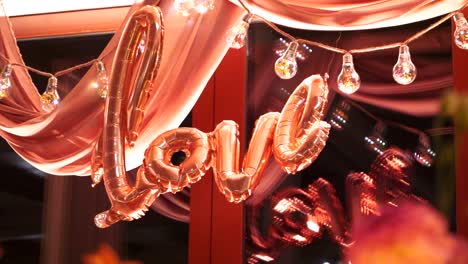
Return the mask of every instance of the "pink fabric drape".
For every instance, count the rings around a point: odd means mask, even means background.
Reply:
[[[253,13],[259,15],[272,22],[290,27],[311,30],[352,30],[378,28],[394,26],[406,24],[424,20],[445,14],[461,8],[468,2],[467,0],[401,0],[399,1],[391,0],[281,0],[242,0]],[[230,0],[234,3],[238,3],[238,0]]]
[[[39,169],[52,174],[69,175],[84,175],[89,173],[89,159],[92,146],[101,132],[103,103],[89,86],[96,76],[94,66],[77,85],[65,96],[58,109],[50,114],[45,114],[40,108],[39,95],[26,70],[16,67],[13,72],[12,81],[13,87],[11,97],[0,102],[0,120],[1,136],[5,138],[19,155]],[[225,31],[241,18],[243,10],[226,1],[217,1],[215,9],[202,16],[185,18],[175,13],[171,0],[163,0],[159,4],[163,11],[166,23],[165,47],[160,74],[155,82],[157,88],[153,95],[145,117],[142,133],[134,148],[127,150],[127,168],[134,168],[141,164],[145,148],[157,135],[166,130],[177,127],[190,110],[207,82],[227,50],[224,40]],[[351,27],[361,24],[373,25],[378,21],[389,21],[418,14],[422,14],[436,7],[444,13],[457,8],[467,1],[368,1],[350,4],[345,1],[274,1],[255,0],[247,2],[253,11],[265,12],[286,13],[292,17],[298,13],[302,14],[303,22],[318,25],[337,25]],[[15,38],[5,14],[0,19],[0,29],[2,33],[0,50],[12,62],[22,62]],[[120,29],[102,54],[110,53],[103,59],[108,69],[120,33]],[[329,20],[333,18],[350,17],[356,18],[338,23]],[[372,14],[380,14],[380,20],[367,16],[372,5]],[[279,23],[287,21],[278,21],[273,15],[266,18]],[[150,2],[138,2],[136,6]],[[375,103],[384,103],[376,99]],[[295,26],[294,22],[287,25]],[[314,15],[312,11],[320,13]]]
[[[11,97],[0,101],[0,133],[18,154],[38,169],[52,174],[63,175],[84,175],[89,173],[90,153],[102,129],[104,101],[97,96],[96,90],[91,88],[91,84],[96,78],[95,66],[91,68],[81,81],[72,89],[60,89],[71,91],[66,95],[61,95],[63,99],[56,111],[46,115],[41,109],[39,95],[26,70],[15,66],[12,76]],[[134,148],[127,150],[127,169],[135,168],[141,164],[144,152],[150,142],[162,132],[177,127],[191,110],[207,82],[227,51],[223,33],[241,18],[243,11],[227,1],[219,1],[215,9],[202,16],[185,17],[178,15],[172,7],[173,1],[163,0],[159,4],[164,13],[165,25],[165,38],[163,59],[156,83],[145,117],[142,132]],[[0,52],[6,55],[10,62],[23,63],[14,35],[5,14],[0,17],[1,42]],[[110,70],[113,53],[122,29],[120,28],[102,54],[110,53],[102,60]],[[150,4],[155,1],[137,2],[132,10],[143,4]]]
[[[103,102],[90,86],[97,76],[93,66],[84,77],[73,89],[67,88],[60,90],[71,90],[68,94],[61,94],[63,99],[57,110],[49,114],[44,113],[40,106],[39,95],[27,71],[15,66],[12,76],[11,96],[0,101],[0,134],[20,156],[37,168],[48,173],[62,175],[85,175],[89,173],[90,154],[94,144],[102,129],[103,119]],[[145,116],[143,128],[135,147],[126,151],[127,169],[135,168],[141,164],[144,152],[149,143],[161,133],[178,126],[189,112],[226,52],[225,33],[232,25],[241,19],[244,11],[226,0],[216,2],[216,8],[202,16],[184,17],[177,15],[172,6],[173,0],[163,0],[159,3],[164,15],[166,32],[161,70],[155,82],[155,88]],[[458,9],[468,0],[417,0],[399,1],[381,0],[371,1],[271,0],[245,0],[246,4],[253,12],[279,24],[306,29],[342,29],[371,28],[408,23],[429,18]],[[0,30],[1,34],[0,51],[12,62],[23,63],[12,29],[4,13],[0,15]],[[386,86],[374,87],[370,84],[364,88],[353,98],[384,106],[390,102],[385,96],[390,95]],[[187,205],[166,197],[157,203],[179,204],[178,209],[162,205],[157,206],[167,215],[186,221]],[[103,60],[108,70],[121,32],[121,26],[102,54],[109,54]],[[426,104],[411,100],[402,105],[388,108],[404,112],[408,105],[420,104],[420,112],[434,111],[433,107],[426,109]],[[413,91],[423,91],[428,85],[422,81],[419,85],[415,84]],[[156,0],[137,1],[132,10],[144,4],[152,3]],[[406,91],[391,87],[401,98],[406,97]],[[310,67],[304,74],[309,75],[321,71]],[[441,87],[447,85],[447,80],[440,78]],[[375,36],[367,35],[368,40],[379,41]],[[369,42],[361,42],[360,47],[369,45]],[[335,62],[333,71],[336,72],[339,66]],[[352,36],[349,36],[348,45],[352,45]],[[427,98],[427,102],[434,102],[435,98]],[[320,62],[328,65],[330,59]],[[267,70],[272,71],[272,62]],[[341,47],[347,48],[346,44],[342,43]],[[340,60],[335,55],[334,60]]]

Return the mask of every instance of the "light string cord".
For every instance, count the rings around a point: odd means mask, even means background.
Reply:
[[[26,65],[21,63],[13,62],[4,55],[0,53],[0,58],[8,64],[26,69],[36,74],[47,77],[59,77],[74,71],[90,66],[102,60],[115,50],[115,47],[114,47],[106,53],[102,55],[98,58],[67,68],[63,70],[58,71],[55,73],[46,72]]]
[[[55,74],[43,71],[29,66],[24,64],[15,62],[11,62],[9,58],[7,58],[4,54],[0,53],[0,59],[1,59],[8,64],[26,69],[27,70],[36,74],[50,78],[51,77],[58,77],[74,71],[82,68],[87,67],[99,61],[101,61],[107,56],[114,50],[115,50],[115,46],[113,49],[96,59],[74,66],[68,68],[57,72]],[[5,14],[5,17],[11,27],[11,22],[9,16],[6,15],[6,11],[3,2],[3,0],[0,0],[0,4],[3,14]]]
[[[280,35],[292,41],[297,41],[297,42],[314,46],[333,52],[342,54],[351,53],[351,54],[366,53],[388,49],[397,48],[403,45],[407,45],[412,42],[420,38],[427,33],[453,17],[458,12],[459,12],[468,6],[468,2],[458,10],[449,13],[427,27],[419,31],[412,35],[404,41],[392,43],[384,45],[357,49],[346,50],[337,47],[338,42],[341,36],[341,32],[336,42],[336,47],[332,46],[322,43],[301,38],[297,38],[283,30],[273,23],[258,15],[252,13],[243,0],[238,0],[238,2],[245,11],[251,16],[259,19]],[[408,132],[419,136],[420,137],[427,137],[427,135],[436,135],[453,134],[453,127],[443,127],[431,129],[424,131],[394,121],[381,119],[376,116],[360,105],[348,99],[347,102],[360,110],[368,116],[377,122],[381,122],[387,125],[400,128]]]
[[[347,103],[358,109],[366,115],[377,122],[381,122],[386,125],[399,128],[408,132],[416,135],[420,137],[427,137],[428,135],[435,136],[445,135],[449,135],[454,133],[453,127],[441,127],[428,129],[423,131],[416,128],[412,127],[393,121],[389,120],[385,120],[378,117],[361,105],[351,100],[346,100]]]
[[[414,34],[404,41],[402,42],[397,42],[379,46],[368,47],[366,48],[348,50],[335,47],[322,43],[301,38],[297,38],[283,30],[273,23],[258,15],[252,13],[248,7],[245,4],[243,0],[238,0],[238,2],[244,10],[252,16],[261,20],[276,32],[291,41],[297,41],[297,42],[314,46],[330,51],[342,54],[350,53],[352,54],[365,53],[382,50],[397,48],[403,45],[406,45],[418,39],[430,31],[454,16],[459,10],[451,12],[426,28]],[[0,59],[13,66],[21,67],[39,75],[47,77],[58,77],[82,68],[87,67],[97,62],[102,60],[114,50],[114,48],[107,53],[96,59],[53,73],[47,72],[19,63],[10,61],[5,55],[0,53]],[[460,10],[463,10],[468,4],[467,2]]]
[[[307,39],[297,38],[292,35],[281,29],[276,25],[268,20],[258,15],[252,13],[248,7],[245,4],[243,0],[237,0],[243,9],[253,17],[257,18],[266,24],[272,29],[279,34],[291,41],[296,41],[300,43],[306,44],[322,48],[326,50],[342,54],[350,53],[353,54],[366,53],[383,50],[397,48],[403,45],[406,45],[418,39],[430,31],[446,21],[450,19],[458,12],[459,12],[468,6],[468,2],[464,5],[458,10],[449,13],[438,20],[426,28],[422,30],[417,32],[405,40],[406,41],[392,43],[384,45],[379,46],[375,46],[364,48],[347,50],[336,47],[331,46],[320,42],[312,41]]]

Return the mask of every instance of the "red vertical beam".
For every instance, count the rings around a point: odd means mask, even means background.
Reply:
[[[456,210],[457,232],[468,239],[468,158],[468,132],[459,132],[456,129],[455,139],[456,145],[455,149],[456,153]],[[468,51],[459,49],[454,43],[453,45],[452,51],[453,61],[454,87],[456,93],[468,95],[468,76],[467,72],[468,68]],[[452,28],[456,27],[452,22]],[[465,16],[467,16],[468,12],[465,12]]]
[[[212,216],[211,212],[212,202],[212,187],[213,183],[211,170],[206,173],[201,181],[191,186],[190,213],[189,242],[189,255],[188,259],[190,264],[211,264],[211,224]],[[192,111],[192,126],[205,132],[213,131],[214,125],[214,81],[212,77]]]
[[[241,145],[241,149],[240,153],[244,153],[245,142],[246,104],[246,49],[236,50],[231,49],[227,54],[218,68],[215,74],[215,122],[216,124],[224,120],[233,120],[239,124],[239,138]],[[212,264],[239,264],[243,263],[243,251],[244,231],[243,224],[244,216],[243,209],[243,204],[235,204],[227,202],[225,198],[218,190],[215,184],[213,184],[212,233]]]

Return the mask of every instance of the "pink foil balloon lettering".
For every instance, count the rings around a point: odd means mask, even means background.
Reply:
[[[104,228],[122,220],[129,221],[140,218],[159,195],[168,192],[175,193],[200,180],[209,168],[213,167],[216,185],[230,202],[240,202],[248,198],[262,177],[262,173],[272,153],[285,171],[294,173],[303,169],[312,163],[322,150],[328,137],[330,127],[327,123],[320,120],[327,100],[328,88],[325,80],[320,75],[313,75],[302,82],[287,102],[281,114],[276,112],[264,114],[257,120],[249,147],[240,169],[239,154],[238,125],[233,121],[223,121],[210,133],[205,133],[193,128],[179,128],[168,131],[158,136],[146,150],[143,164],[138,170],[135,184],[131,186],[127,178],[125,166],[125,148],[131,148],[137,138],[154,79],[158,71],[162,54],[163,32],[163,17],[158,7],[146,6],[135,12],[127,24],[120,40],[113,63],[109,93],[105,111],[105,123],[102,138],[96,145],[92,158],[92,174],[93,186],[103,179],[112,208],[95,216],[95,222],[98,227]],[[172,157],[176,152],[183,152],[186,157],[181,164],[172,164]],[[132,110],[127,118],[127,109]],[[142,52],[139,47],[145,45]]]

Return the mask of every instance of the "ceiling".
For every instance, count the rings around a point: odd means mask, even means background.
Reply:
[[[6,14],[11,17],[14,16],[19,16],[36,14],[51,13],[70,11],[94,9],[114,7],[127,6],[132,5],[135,0],[102,0],[98,1],[92,0],[68,1],[58,0],[44,0],[40,1],[34,0],[3,0],[3,4],[5,9]]]

